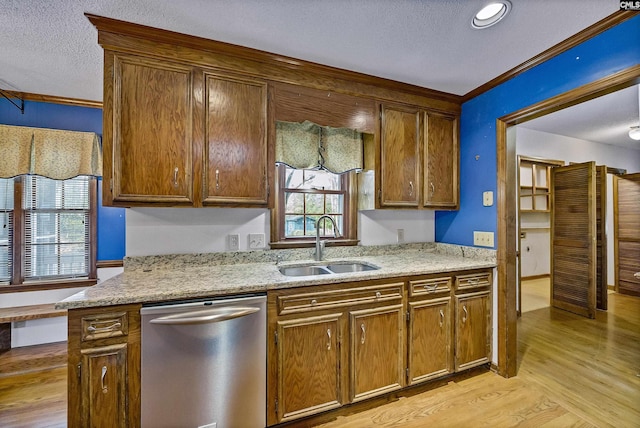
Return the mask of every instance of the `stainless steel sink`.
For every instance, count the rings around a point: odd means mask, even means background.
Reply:
[[[363,263],[357,262],[352,263],[348,263],[330,264],[326,266],[329,270],[335,273],[360,272],[374,270],[380,269],[378,267]]]
[[[369,264],[358,262],[353,262],[339,263],[339,262],[326,265],[296,266],[283,266],[278,269],[283,275],[290,276],[310,276],[341,273],[360,272],[380,269],[377,267]]]
[[[280,267],[279,270],[283,275],[290,276],[309,276],[318,275],[331,274],[332,272],[328,270],[323,266],[291,266],[289,267]]]

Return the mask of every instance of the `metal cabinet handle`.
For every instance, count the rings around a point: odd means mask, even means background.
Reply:
[[[439,325],[442,329],[444,322],[444,314],[443,310],[440,310],[439,312],[440,316],[440,320]]]
[[[437,289],[438,285],[436,284],[432,285],[424,285],[424,289],[428,291],[427,292],[431,293],[435,293]]]
[[[414,192],[414,186],[412,181],[409,181],[409,195],[412,196],[413,196]]]
[[[365,343],[366,335],[365,327],[364,323],[362,324],[361,325],[361,344],[363,344]]]
[[[331,328],[327,329],[328,340],[327,345],[327,350],[331,350],[331,329],[329,329]]]
[[[434,182],[430,182],[430,190],[431,188],[430,196],[433,196],[435,192],[435,187],[433,183]]]
[[[215,174],[216,186],[216,190],[219,190],[220,186],[220,183],[219,178],[220,174],[218,169],[217,168]]]
[[[310,303],[312,305],[310,306],[314,306],[317,305],[317,301],[316,299],[312,299]]]
[[[173,184],[176,188],[178,185],[178,176],[179,168],[177,167],[174,168]]]
[[[379,292],[376,292],[376,299],[380,299],[382,296],[381,292],[377,291]]]
[[[106,394],[108,391],[108,389],[105,384],[105,379],[107,372],[107,367],[105,366],[103,366],[101,372],[101,386],[102,392]]]
[[[101,333],[114,331],[122,326],[121,322],[116,322],[108,326],[102,327],[96,327],[93,325],[87,326],[87,330],[92,333]]]
[[[465,305],[463,305],[463,310],[464,314],[462,320],[463,323],[465,323],[468,317],[468,313],[467,309]]]

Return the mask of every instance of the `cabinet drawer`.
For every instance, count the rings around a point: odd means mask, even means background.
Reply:
[[[292,294],[278,297],[278,314],[283,315],[312,310],[320,310],[339,307],[371,303],[401,301],[403,297],[403,292],[404,282],[373,286],[317,292]]]
[[[83,316],[81,321],[82,341],[87,341],[107,338],[127,336],[128,332],[128,323],[127,312],[114,312],[112,313],[107,313]]]
[[[456,275],[456,291],[467,290],[486,287],[490,287],[492,284],[492,275],[491,271],[487,271],[483,272],[479,272],[471,274],[461,275]]]
[[[450,292],[452,284],[452,277],[438,277],[434,278],[429,278],[409,281],[409,297],[444,293],[446,292]]]

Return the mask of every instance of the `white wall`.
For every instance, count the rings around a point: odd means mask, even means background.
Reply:
[[[38,344],[58,342],[67,340],[67,316],[32,320],[12,324],[12,347],[17,347],[28,346]],[[0,307],[4,307],[23,306],[58,302],[86,288],[80,288],[69,288],[53,290],[24,292],[0,294]],[[98,270],[99,283],[122,272],[122,268],[106,268]]]
[[[179,208],[134,208],[126,210],[126,256],[133,256],[185,253],[199,253],[228,251],[227,236],[231,234],[239,234],[239,251],[248,251],[248,234],[264,233],[267,246],[270,238],[270,211],[265,209],[223,208],[203,208],[199,209]],[[358,235],[362,245],[377,245],[397,243],[397,229],[404,229],[405,237],[404,242],[433,242],[435,235],[435,212],[427,210],[374,210],[360,212],[358,216]]]
[[[629,149],[553,134],[532,130],[516,126],[516,153],[520,155],[548,159],[563,160],[567,163],[595,161],[599,165],[605,165],[609,167],[625,169],[630,173],[640,171],[640,147],[636,150]],[[522,275],[526,277],[525,272],[532,272],[541,273],[537,269],[545,258],[549,260],[549,246],[545,246],[538,233],[527,232],[528,240],[531,236],[530,247],[535,246],[535,257],[523,255],[522,266]],[[608,208],[606,229],[608,237],[607,243],[608,247],[608,284],[614,285],[613,256],[613,194],[611,185],[612,179],[608,177],[607,204]],[[523,239],[522,245],[525,252],[527,245]],[[534,262],[538,267],[531,266]],[[525,266],[526,259],[529,264]],[[547,262],[547,273],[549,274]],[[542,254],[542,250],[547,252]]]

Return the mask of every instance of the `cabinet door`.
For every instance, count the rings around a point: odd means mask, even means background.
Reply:
[[[267,88],[264,82],[224,78],[210,74],[205,74],[205,155],[203,197],[203,205],[229,204],[256,205],[267,205]]]
[[[294,419],[339,407],[343,404],[341,382],[340,345],[342,313],[304,318],[277,322],[278,341],[278,395],[276,409],[278,422]]]
[[[456,117],[429,113],[425,113],[425,135],[426,133],[424,168],[424,207],[457,208],[458,202],[458,122]]]
[[[456,334],[455,367],[456,371],[462,370],[489,362],[491,354],[491,336],[490,291],[474,293],[456,296]]]
[[[104,127],[104,175],[103,192],[105,205],[187,205],[193,205],[192,174],[192,105],[191,101],[192,81],[191,67],[127,55],[106,54],[105,59],[107,66],[112,63],[113,81],[105,79]]]
[[[403,304],[350,312],[351,362],[351,371],[350,384],[352,401],[358,401],[404,387],[404,319]]]
[[[381,135],[380,150],[381,170],[380,197],[379,202],[381,206],[414,207],[419,206],[420,181],[419,169],[421,140],[420,119],[420,114],[418,109],[406,107],[397,107],[383,106],[381,118]]]
[[[453,371],[452,364],[453,357],[451,340],[452,336],[451,315],[451,297],[428,300],[408,303],[410,312],[408,352],[409,384],[415,384],[430,379],[448,374]]]
[[[81,387],[83,420],[82,427],[103,427],[107,428],[127,426],[126,396],[127,392],[126,377],[127,344],[119,344],[105,347],[83,350],[81,362]]]

